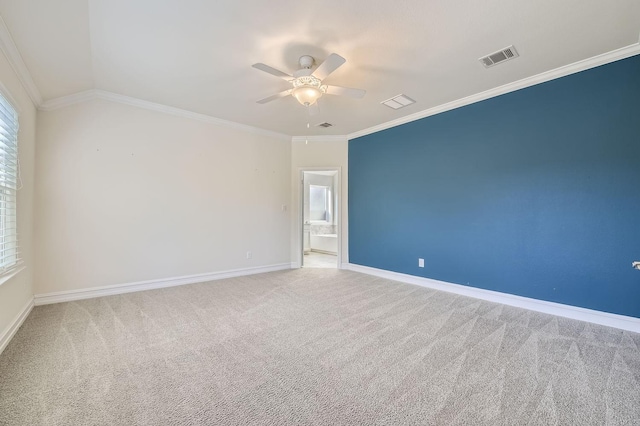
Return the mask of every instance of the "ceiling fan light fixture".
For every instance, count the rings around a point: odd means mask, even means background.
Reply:
[[[293,80],[292,85],[293,83],[294,88],[292,91],[292,95],[297,99],[300,104],[307,106],[313,105],[326,91],[326,86],[322,85],[319,79],[311,75],[307,76],[301,76]]]
[[[293,89],[292,94],[298,101],[301,105],[309,106],[313,104],[322,96],[323,92],[318,88],[311,86],[304,86]]]

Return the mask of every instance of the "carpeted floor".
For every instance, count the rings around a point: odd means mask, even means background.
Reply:
[[[35,308],[0,358],[0,425],[369,425],[422,424],[453,425],[567,425],[640,424],[640,335],[463,297],[350,272],[327,269],[302,269],[46,306]]]

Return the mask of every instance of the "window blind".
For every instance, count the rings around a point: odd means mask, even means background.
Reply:
[[[17,144],[18,123],[16,111],[4,97],[0,95],[0,274],[4,273],[17,265],[20,259],[18,243],[17,220],[17,194],[19,179],[19,168]]]

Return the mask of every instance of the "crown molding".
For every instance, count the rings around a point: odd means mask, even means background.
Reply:
[[[62,108],[96,99],[100,99],[99,98],[97,91],[92,89],[52,99],[42,102],[38,107],[39,110],[44,111],[50,111]]]
[[[347,135],[348,139],[353,139],[384,130],[414,121],[498,96],[559,78],[610,63],[640,54],[640,42],[628,46],[567,65],[529,77],[453,101],[368,128]]]
[[[294,136],[291,138],[292,142],[297,143],[301,142],[305,143],[310,142],[344,142],[348,141],[348,137],[345,135],[325,135],[327,136],[319,135],[313,135],[311,136]]]
[[[191,119],[211,124],[223,126],[247,132],[289,141],[291,140],[291,136],[284,134],[263,129],[230,121],[203,114],[140,99],[102,90],[93,89],[53,99],[40,104],[39,110],[46,111],[50,111],[97,99],[123,104],[179,117]]]
[[[25,64],[21,55],[2,17],[0,15],[0,49],[5,55],[8,61],[15,72],[22,85],[34,104],[36,106],[40,105],[43,100],[39,90],[35,84],[29,71]]]

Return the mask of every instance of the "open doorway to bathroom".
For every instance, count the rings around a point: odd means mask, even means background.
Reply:
[[[306,268],[339,268],[340,244],[339,208],[340,176],[339,169],[326,169],[307,169],[301,170],[302,195],[301,216],[300,224],[302,236],[301,265]]]

